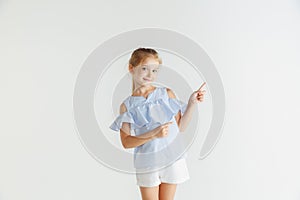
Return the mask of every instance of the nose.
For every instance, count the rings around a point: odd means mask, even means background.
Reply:
[[[153,74],[154,73],[150,70],[148,70],[147,77],[151,78]]]

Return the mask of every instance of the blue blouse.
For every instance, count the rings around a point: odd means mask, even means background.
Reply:
[[[167,164],[171,161],[176,160],[182,157],[185,157],[185,154],[178,157],[180,153],[177,146],[183,144],[179,143],[174,143],[176,137],[179,132],[179,129],[175,117],[180,110],[182,116],[186,110],[187,104],[175,98],[169,98],[166,87],[156,87],[156,89],[149,94],[147,98],[140,96],[128,96],[123,102],[127,109],[127,111],[119,115],[110,126],[111,130],[118,131],[122,128],[122,123],[125,122],[129,123],[132,131],[133,129],[136,136],[147,132],[167,122],[172,121],[173,123],[169,125],[169,132],[167,137],[159,138],[154,139],[142,145],[135,147],[134,152],[134,166],[138,169],[152,169]],[[171,143],[175,144],[170,145]]]

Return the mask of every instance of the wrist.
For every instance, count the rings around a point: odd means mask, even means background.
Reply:
[[[153,135],[149,138],[152,140],[157,138],[157,136],[155,135]]]
[[[151,139],[151,140],[156,138],[156,134],[157,134],[155,130],[156,129],[152,130],[149,138]]]
[[[196,103],[198,102],[190,100],[188,103],[188,106],[193,107],[194,107],[198,104]]]

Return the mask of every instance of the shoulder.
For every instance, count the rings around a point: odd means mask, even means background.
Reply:
[[[124,103],[123,102],[120,106],[120,110],[119,108],[120,115],[121,114],[127,111],[127,109]]]
[[[128,111],[128,109],[130,106],[130,96],[129,96],[123,100],[119,108],[119,110],[120,114],[121,114]]]
[[[171,98],[176,98],[176,96],[173,91],[169,88],[166,88],[167,93],[170,99]]]

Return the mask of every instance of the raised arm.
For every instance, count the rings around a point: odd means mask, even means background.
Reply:
[[[205,91],[200,90],[202,89],[202,87],[206,84],[202,84],[200,88],[197,91],[193,92],[190,98],[186,109],[183,115],[184,116],[181,116],[181,112],[178,112],[178,113],[175,117],[180,132],[184,132],[191,120],[192,116],[197,104],[197,102],[202,101],[203,101],[203,95]],[[169,98],[176,98],[176,97],[172,90],[168,88],[167,87],[167,91]]]
[[[168,126],[169,126],[171,122],[169,122],[158,127],[150,131],[145,133],[138,136],[131,136],[130,131],[130,124],[125,122],[122,123],[122,127],[120,130],[120,136],[122,144],[124,148],[131,148],[139,146],[144,144],[149,141],[153,140],[153,139],[167,136],[168,132]],[[120,114],[121,114],[127,111],[126,106],[122,103],[120,107]]]

